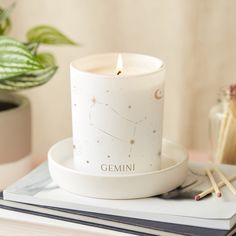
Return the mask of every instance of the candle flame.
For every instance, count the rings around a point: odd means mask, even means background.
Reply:
[[[118,75],[122,73],[123,67],[123,60],[121,54],[118,54],[117,62],[116,69],[116,74]]]

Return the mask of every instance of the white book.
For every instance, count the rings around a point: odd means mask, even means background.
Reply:
[[[107,235],[111,236],[120,235],[129,236],[136,235],[149,236],[153,235],[170,236],[175,236],[183,234],[178,234],[167,231],[163,231],[162,229],[153,229],[145,228],[135,225],[130,225],[117,222],[111,222],[98,219],[94,218],[92,220],[93,224],[88,224],[86,223],[91,222],[91,218],[88,217],[78,216],[78,214],[76,218],[74,214],[73,218],[79,219],[76,223],[73,219],[73,221],[68,220],[60,217],[60,212],[56,211],[55,214],[59,217],[54,218],[37,215],[37,214],[17,212],[17,211],[6,209],[0,209],[0,235],[5,235],[24,236],[28,235],[33,236],[42,236],[50,234],[64,236],[75,235],[83,235],[103,236]],[[53,210],[46,211],[48,210],[37,209],[38,212],[46,212],[47,216],[49,213],[53,213]],[[35,209],[33,206],[30,211]],[[222,235],[226,235],[225,231]],[[110,227],[103,227],[108,226]]]
[[[76,224],[72,222],[57,220],[36,215],[27,214],[19,212],[11,211],[4,209],[0,209],[0,235],[9,236],[42,236],[49,235],[72,236],[76,236],[80,235],[87,236],[116,236],[117,232],[112,230],[95,227],[81,224]],[[132,234],[119,232],[119,236],[129,236]],[[160,235],[166,236],[167,234],[160,232],[159,236]],[[172,234],[168,234],[168,236],[172,236]]]
[[[236,199],[226,187],[222,187],[223,197],[219,199],[213,195],[200,201],[196,201],[192,199],[183,200],[169,199],[168,200],[158,197],[154,197],[142,199],[128,200],[112,200],[96,199],[79,196],[69,193],[58,187],[52,180],[48,171],[47,163],[44,163],[29,174],[8,188],[4,192],[4,199],[23,203],[54,207],[80,211],[100,213],[104,214],[142,219],[160,222],[164,222],[178,224],[225,230],[229,230],[236,222]],[[189,174],[187,182],[191,182],[195,177],[198,181],[197,189],[202,190],[208,188],[210,184],[206,176],[202,176],[202,169],[201,164],[191,163],[190,166],[191,174]],[[222,165],[219,167],[226,175],[230,175],[236,172],[236,166]],[[236,186],[236,182],[232,183]]]

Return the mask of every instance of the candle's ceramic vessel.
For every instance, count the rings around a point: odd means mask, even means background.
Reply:
[[[164,92],[164,82],[165,66],[161,60],[153,57],[136,54],[122,54],[123,62],[124,65],[121,73],[117,75],[115,70],[118,54],[113,53],[86,57],[72,62],[70,67],[71,87],[72,115],[73,137],[73,148],[74,162],[77,169],[84,173],[107,175],[119,175],[150,172],[160,169],[161,157],[162,131]]]

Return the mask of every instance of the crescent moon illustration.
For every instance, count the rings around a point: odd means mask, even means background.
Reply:
[[[160,99],[163,97],[162,91],[159,89],[157,89],[154,94],[155,99],[159,100]]]

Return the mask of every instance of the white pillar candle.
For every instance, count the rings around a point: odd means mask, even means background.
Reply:
[[[120,175],[154,171],[160,168],[162,136],[163,104],[164,75],[165,71],[163,62],[159,59],[148,56],[136,54],[122,54],[123,64],[123,68],[117,68],[121,71],[118,76],[116,67],[118,54],[113,53],[91,56],[72,62],[70,67],[71,75],[72,118],[73,134],[74,162],[76,167],[79,171],[91,174],[110,175]]]

